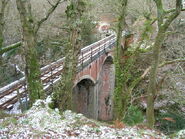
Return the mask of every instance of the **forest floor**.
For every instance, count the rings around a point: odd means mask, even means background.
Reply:
[[[158,131],[149,129],[144,126],[136,126],[130,127],[118,122],[114,124],[109,124],[93,120],[87,118],[81,114],[77,114],[72,112],[68,110],[61,115],[57,109],[53,110],[48,107],[48,101],[38,100],[33,106],[32,108],[23,114],[9,116],[2,119],[0,117],[0,138],[16,139],[27,138],[44,138],[48,139],[51,138],[55,138],[84,139],[129,139],[133,138],[142,139],[161,139],[170,138],[181,139],[185,138],[185,130],[181,131],[173,137],[169,137]]]

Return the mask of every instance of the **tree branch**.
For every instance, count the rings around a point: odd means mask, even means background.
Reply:
[[[3,0],[2,3],[4,4],[2,4],[4,7],[8,4],[9,0]]]
[[[176,0],[176,8],[174,12],[167,18],[164,24],[163,26],[162,24],[162,26],[165,31],[166,27],[167,29],[168,27],[171,23],[180,13],[182,9],[182,0]]]
[[[50,16],[55,10],[57,7],[61,2],[61,0],[57,0],[56,4],[55,5],[51,4],[49,5],[53,5],[52,6],[48,11],[46,15],[46,16],[36,23],[35,30],[34,29],[35,33],[37,33],[40,27]]]
[[[159,65],[159,68],[163,67],[163,66],[175,63],[181,62],[185,62],[185,58],[183,59],[177,59],[170,61],[163,62],[163,63]]]
[[[49,4],[53,7],[54,5],[49,1],[51,0],[47,0]]]
[[[149,72],[150,72],[151,68],[151,66],[147,68],[142,75],[133,81],[130,88],[128,89],[132,91],[139,82],[144,79]],[[159,68],[164,67],[166,65],[167,65],[180,62],[185,62],[185,58],[181,59],[177,59],[170,61],[163,62],[163,63],[159,65]]]
[[[0,55],[2,55],[4,53],[16,48],[22,45],[22,42],[17,42],[17,43],[10,45],[1,49],[0,50]]]
[[[158,22],[158,26],[161,26],[159,25],[163,24],[163,19],[162,18],[164,14],[164,12],[165,12],[163,7],[162,0],[154,0],[155,3],[157,8],[157,15],[158,19],[157,17]]]
[[[182,62],[185,62],[185,58],[183,59],[177,59],[169,61],[166,61],[160,64],[159,67],[160,68],[165,66],[171,64]],[[143,79],[148,73],[151,69],[151,66],[147,68],[144,72],[141,77]]]
[[[170,13],[175,12],[176,9],[171,9],[167,11],[165,11],[165,14],[169,14]],[[185,11],[185,7],[184,9],[181,9],[181,11]]]

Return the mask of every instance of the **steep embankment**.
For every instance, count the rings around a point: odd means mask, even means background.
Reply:
[[[120,124],[110,125],[92,120],[85,117],[81,114],[77,114],[70,111],[65,111],[61,117],[58,110],[53,110],[49,108],[46,101],[38,100],[31,109],[24,114],[11,116],[0,120],[0,138],[35,138],[39,137],[50,138],[78,138],[82,139],[93,138],[91,139],[98,138],[104,139],[127,138],[134,138],[141,139],[145,138],[148,139],[159,138],[157,139],[163,138],[167,138],[165,135],[159,132],[145,128],[137,127],[138,126],[132,127],[128,127]]]

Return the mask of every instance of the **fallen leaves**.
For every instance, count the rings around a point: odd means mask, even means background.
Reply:
[[[115,120],[113,125],[109,126],[112,128],[116,128],[120,129],[125,128],[125,127],[124,123],[118,120]]]
[[[161,120],[171,121],[170,122],[176,123],[176,122],[173,118],[169,117],[165,117]]]

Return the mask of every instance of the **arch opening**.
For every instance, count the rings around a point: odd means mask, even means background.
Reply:
[[[115,84],[115,67],[113,62],[113,58],[110,56],[108,57],[107,57],[102,67],[102,69],[99,76],[99,80],[98,95],[98,119],[101,120],[107,121],[108,120],[112,120],[113,118],[113,95]]]
[[[77,83],[77,84],[73,89],[73,109],[75,112],[84,114],[85,116],[89,118],[93,118],[95,117],[94,114],[94,94],[95,86],[92,80],[88,79],[84,79]]]

